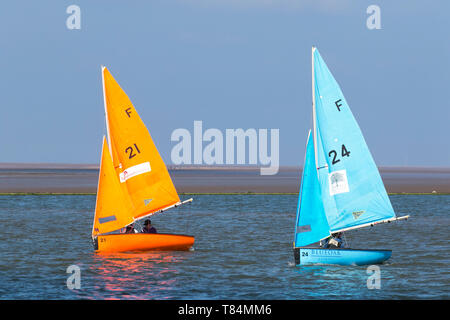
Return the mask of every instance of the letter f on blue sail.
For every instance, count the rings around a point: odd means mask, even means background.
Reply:
[[[294,247],[299,247],[308,245],[318,241],[330,235],[330,230],[322,201],[320,185],[319,184],[315,162],[314,142],[310,131],[308,137],[305,160],[302,177],[301,188],[298,201]]]

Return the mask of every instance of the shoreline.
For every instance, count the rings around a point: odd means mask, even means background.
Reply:
[[[49,196],[64,195],[72,196],[79,195],[87,195],[96,196],[96,193],[70,193],[36,192],[13,192],[9,193],[0,193],[0,196],[21,196],[36,195],[40,196],[45,195]],[[180,196],[187,195],[299,195],[296,193],[288,193],[290,192],[283,193],[271,192],[267,193],[249,192],[245,193],[235,192],[224,192],[220,193],[179,193]],[[436,192],[426,193],[419,193],[421,192],[411,193],[404,192],[398,193],[389,193],[388,191],[388,195],[437,195],[435,196],[442,195],[450,195],[450,192],[440,193]]]
[[[54,163],[20,163],[0,162],[0,170],[31,170],[35,169],[64,170],[99,170],[99,164],[88,164]],[[168,164],[166,166],[169,171],[190,171],[194,170],[211,171],[219,170],[222,171],[259,171],[261,167],[257,165],[178,165]],[[407,166],[392,165],[388,166],[377,166],[380,172],[441,172],[450,172],[450,167],[428,166]],[[279,166],[280,171],[296,171],[301,170],[304,166],[293,165]]]
[[[179,168],[168,166],[170,175],[179,194],[212,194],[216,195],[225,194],[298,194],[301,182],[302,169],[298,167],[281,167],[277,175],[260,175],[259,167],[210,167],[206,168],[192,166]],[[64,194],[83,195],[96,194],[97,190],[99,172],[94,165],[40,164],[0,164],[0,195],[29,194]],[[380,173],[388,194],[450,194],[450,168],[402,167],[379,167]]]

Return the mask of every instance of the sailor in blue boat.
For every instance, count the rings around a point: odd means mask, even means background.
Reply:
[[[335,234],[334,234],[324,240],[324,242],[321,241],[320,244],[323,248],[341,248],[345,247],[344,243],[342,239],[342,233],[340,232]]]

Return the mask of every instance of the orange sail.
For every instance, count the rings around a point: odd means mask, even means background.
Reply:
[[[97,193],[96,205],[92,236],[95,237],[100,234],[102,234],[117,230],[133,222],[132,209],[132,204],[125,194],[123,192],[118,179],[117,179],[110,154],[105,137],[103,139],[102,156],[101,160]]]
[[[112,155],[112,162],[116,172],[116,176],[124,193],[128,194],[133,206],[132,215],[135,219],[141,218],[168,207],[177,204],[180,200],[166,167],[145,125],[128,97],[106,68],[102,67],[105,110],[110,151]]]

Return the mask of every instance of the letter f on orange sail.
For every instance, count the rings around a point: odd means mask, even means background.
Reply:
[[[133,207],[129,200],[127,195],[123,193],[119,180],[113,166],[112,160],[105,137],[104,136],[103,142],[98,185],[97,194],[95,214],[92,235],[93,237],[119,229],[133,222],[133,215],[132,217]]]

